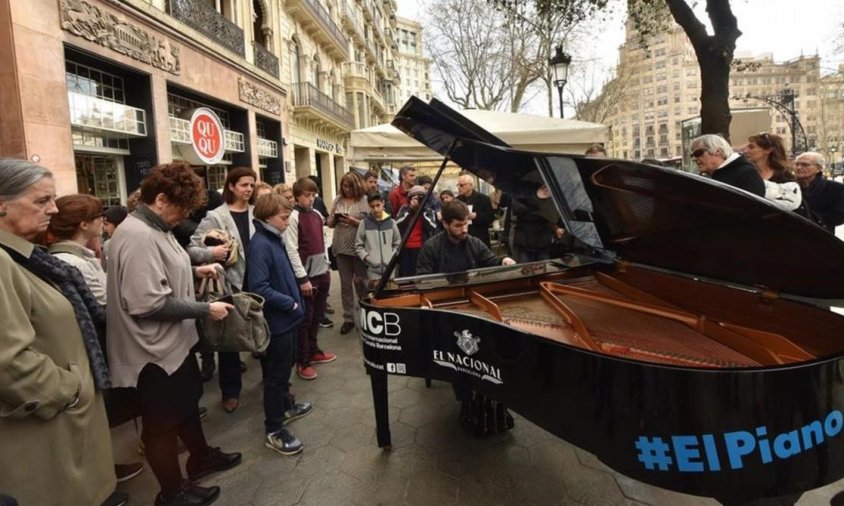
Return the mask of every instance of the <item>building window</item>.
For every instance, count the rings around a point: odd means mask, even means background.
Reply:
[[[121,193],[120,168],[119,157],[109,156],[101,156],[85,154],[75,154],[75,161],[78,192],[95,196],[106,206],[122,205]]]
[[[201,107],[205,107],[211,109],[219,118],[225,129],[230,129],[230,124],[229,115],[227,111],[180,96],[172,93],[168,93],[168,112],[170,116],[181,118],[184,113],[189,110]]]
[[[125,104],[125,96],[123,79],[116,75],[101,71],[97,69],[76,63],[72,61],[66,61],[66,79],[68,91],[90,96],[109,101]]]

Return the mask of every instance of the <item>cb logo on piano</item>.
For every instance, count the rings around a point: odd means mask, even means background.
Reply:
[[[363,331],[374,335],[391,336],[397,336],[401,334],[400,320],[398,314],[389,312],[366,311],[365,309],[361,309],[361,323]]]

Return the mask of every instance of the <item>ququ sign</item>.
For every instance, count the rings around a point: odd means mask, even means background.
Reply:
[[[190,137],[193,150],[199,160],[203,164],[210,165],[214,165],[220,162],[225,152],[224,131],[222,124],[217,116],[212,110],[202,107],[193,110],[190,121]]]

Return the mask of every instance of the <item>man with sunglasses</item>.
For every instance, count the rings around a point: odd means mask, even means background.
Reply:
[[[748,192],[764,198],[765,194],[765,184],[755,167],[740,154],[734,153],[729,143],[721,135],[707,134],[694,139],[691,146],[691,157],[696,164],[701,174],[708,176],[715,180],[744,190]]]
[[[815,152],[806,152],[799,155],[794,162],[796,177],[803,192],[803,198],[807,203],[812,220],[820,226],[833,233],[836,226],[844,224],[844,184],[824,178],[823,171],[825,160],[823,156]]]

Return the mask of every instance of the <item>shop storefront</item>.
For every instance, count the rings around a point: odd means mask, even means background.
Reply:
[[[276,77],[255,66],[236,45],[221,45],[234,40],[244,44],[244,32],[235,26],[224,41],[196,31],[168,7],[164,11],[136,9],[127,4],[98,0],[58,0],[49,3],[0,0],[0,47],[6,47],[9,65],[0,70],[0,98],[7,107],[0,119],[0,151],[5,156],[25,157],[40,162],[56,174],[58,194],[81,192],[95,195],[107,205],[122,204],[154,165],[179,159],[189,161],[213,189],[222,186],[229,166],[250,166],[271,184],[296,176],[285,172],[283,138],[289,126],[285,108],[287,90]],[[200,108],[209,111],[219,124],[221,156],[210,164],[196,156],[196,138],[192,138],[191,115]],[[208,148],[211,137],[201,140]],[[55,12],[43,12],[46,4]]]

